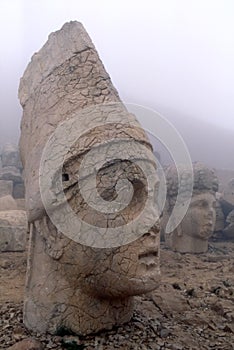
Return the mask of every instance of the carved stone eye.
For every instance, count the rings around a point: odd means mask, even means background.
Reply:
[[[63,182],[68,181],[69,181],[69,175],[65,173],[66,174],[62,174],[62,181],[65,181]]]

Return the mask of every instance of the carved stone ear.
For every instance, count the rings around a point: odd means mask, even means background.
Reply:
[[[45,246],[45,252],[52,258],[56,260],[59,260],[63,254],[64,250],[64,247],[68,244],[69,240],[70,239],[66,238],[61,232],[60,233],[50,220],[48,216],[46,215],[40,220],[38,220],[34,222],[34,226],[36,230],[36,233],[40,235],[43,239]]]

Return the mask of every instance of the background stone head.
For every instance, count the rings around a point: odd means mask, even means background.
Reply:
[[[215,210],[216,206],[215,192],[218,190],[218,180],[213,170],[200,163],[194,163],[193,166],[194,181],[193,186],[193,192],[189,208],[182,221],[175,231],[172,232],[165,236],[167,242],[174,250],[196,252],[201,252],[207,249],[207,242],[205,245],[200,241],[207,241],[214,229],[216,214]],[[166,217],[172,213],[172,210],[175,203],[178,190],[178,180],[176,168],[172,166],[167,169],[167,196]],[[180,190],[186,194],[187,188],[187,182],[189,179],[185,169],[180,181]]]

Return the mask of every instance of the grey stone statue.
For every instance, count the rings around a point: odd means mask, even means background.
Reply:
[[[177,228],[172,232],[165,234],[165,239],[166,243],[172,250],[184,253],[202,253],[207,251],[208,247],[208,238],[210,237],[214,230],[216,215],[216,202],[215,193],[218,189],[218,182],[217,178],[212,170],[200,163],[194,163],[193,166],[194,181],[193,188],[193,192],[189,208],[183,219]],[[165,210],[165,218],[167,218],[171,215],[176,199],[178,187],[178,181],[176,168],[172,166],[167,169],[167,202]],[[181,190],[186,192],[186,169],[183,178],[183,183],[181,183]]]

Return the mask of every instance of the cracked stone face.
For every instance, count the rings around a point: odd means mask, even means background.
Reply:
[[[24,313],[24,322],[30,328],[36,329],[40,332],[46,332],[56,333],[60,327],[66,327],[78,333],[85,334],[105,328],[110,328],[115,324],[125,322],[130,319],[132,311],[132,296],[151,291],[158,287],[160,281],[159,258],[159,228],[157,223],[141,237],[126,245],[114,248],[95,248],[82,245],[68,238],[54,226],[49,217],[45,215],[42,219],[35,221],[31,226],[31,241],[28,276]],[[119,214],[107,214],[103,219],[103,214],[89,212],[89,208],[81,204],[82,198],[78,190],[74,190],[74,184],[70,187],[67,182],[68,177],[63,177],[68,201],[73,210],[85,220],[92,224],[107,226],[119,226],[124,230],[126,222],[133,220],[141,210],[145,203],[146,191],[145,179],[134,165],[127,162],[115,162],[99,172],[97,188],[104,199],[110,201],[115,195],[115,185],[118,179],[123,175],[134,182],[134,193],[130,205]],[[157,216],[157,207],[152,208]],[[69,174],[67,166],[65,174]]]
[[[159,238],[158,209],[156,203],[159,182],[156,173],[156,167],[152,154],[152,148],[143,130],[134,116],[130,114],[122,103],[105,70],[90,39],[81,24],[74,22],[69,22],[59,31],[50,35],[48,42],[32,59],[21,80],[19,95],[24,111],[20,147],[25,177],[27,214],[30,225],[30,241],[24,311],[24,323],[28,328],[41,333],[47,332],[56,333],[61,328],[66,328],[78,334],[87,334],[114,327],[131,319],[133,308],[133,296],[147,292],[157,288],[160,282],[159,255]],[[96,165],[101,159],[106,161],[96,170]],[[76,217],[77,226],[70,218],[71,213]],[[65,150],[61,165],[59,161],[61,153]],[[110,159],[109,150],[115,155]],[[103,244],[97,244],[102,238]],[[82,167],[84,171],[80,176]]]
[[[214,195],[208,192],[204,193],[198,194],[192,197],[189,209],[185,216],[183,220],[182,225],[184,225],[184,229],[183,231],[187,231],[188,235],[201,239],[207,240],[213,232],[215,223],[216,214],[215,210],[216,206],[216,199]],[[186,226],[188,230],[185,230]]]
[[[119,297],[129,295],[134,295],[154,289],[159,284],[159,229],[156,224],[142,237],[126,245],[111,249],[98,249],[81,246],[78,256],[78,261],[82,269],[79,273],[80,276],[85,275],[81,279],[81,284],[83,289],[98,296],[113,297]],[[93,225],[104,227],[121,227],[121,230],[125,230],[125,225],[138,217],[145,205],[145,201],[147,197],[147,183],[142,173],[133,163],[120,161],[117,161],[112,164],[105,167],[100,170],[97,177],[97,189],[101,197],[106,201],[111,202],[116,196],[116,185],[121,178],[127,179],[132,183],[134,193],[131,201],[127,207],[116,213],[101,213],[89,207],[87,203],[82,203],[83,199],[77,185],[75,192],[73,182],[69,188],[66,180],[66,192],[69,204],[77,214],[83,220]],[[66,250],[66,260],[72,255],[73,244],[70,244],[69,249]],[[152,207],[155,217],[158,215],[156,206]],[[66,173],[68,176],[69,172],[67,167]]]
[[[167,243],[171,246],[173,250],[181,252],[185,252],[198,253],[206,252],[208,248],[208,239],[212,234],[214,230],[216,215],[215,207],[216,203],[215,195],[208,193],[196,194],[191,200],[190,206],[186,214],[178,228],[171,234],[167,235]]]

